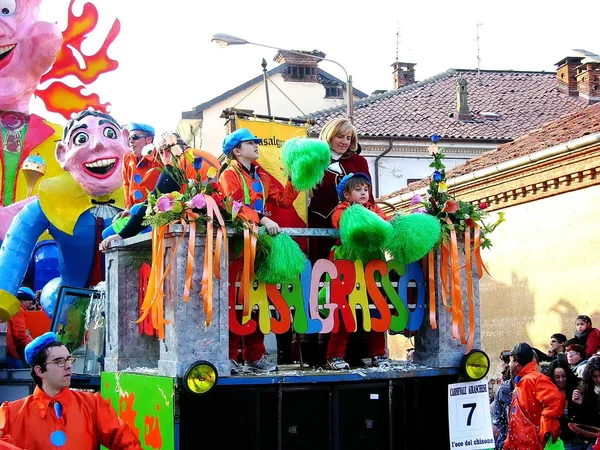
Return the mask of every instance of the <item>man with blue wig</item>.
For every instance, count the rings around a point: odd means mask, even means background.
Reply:
[[[33,394],[22,399],[3,403],[0,407],[0,440],[28,450],[39,450],[59,447],[63,450],[96,450],[101,445],[109,449],[137,450],[142,448],[139,440],[128,426],[119,418],[111,405],[97,393],[83,392],[70,389],[73,364],[76,359],[58,339],[55,333],[48,332],[33,340],[25,349],[25,361],[32,367],[31,374],[36,384]]]

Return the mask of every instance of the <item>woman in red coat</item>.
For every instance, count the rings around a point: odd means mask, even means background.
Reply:
[[[339,201],[336,189],[342,178],[349,173],[364,173],[371,177],[367,160],[356,153],[358,146],[356,130],[348,118],[340,118],[332,120],[325,125],[321,131],[319,138],[329,143],[331,151],[331,161],[322,181],[313,191],[308,209],[308,228],[332,228],[331,216]],[[309,241],[309,258],[313,263],[319,259],[328,259],[330,250],[336,243],[336,239],[314,238]],[[369,196],[369,203],[375,203],[371,190]]]

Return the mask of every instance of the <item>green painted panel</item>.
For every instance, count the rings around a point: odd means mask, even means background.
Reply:
[[[101,376],[101,395],[108,400],[115,409],[120,418],[128,424],[139,438],[143,448],[147,450],[174,450],[175,445],[174,426],[174,380],[171,378],[140,374],[103,372]]]

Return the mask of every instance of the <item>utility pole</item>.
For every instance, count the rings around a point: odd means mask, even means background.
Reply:
[[[261,65],[263,69],[263,79],[265,86],[265,87],[267,106],[268,115],[272,117],[271,109],[269,92],[268,85],[268,80],[266,66],[267,68],[267,63],[265,59],[263,57]]]

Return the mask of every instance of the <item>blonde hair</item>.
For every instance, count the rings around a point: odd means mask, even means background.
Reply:
[[[328,142],[331,148],[331,142],[334,137],[340,135],[351,135],[351,142],[347,151],[356,152],[358,145],[356,128],[352,124],[350,120],[346,118],[340,118],[329,121],[320,132],[319,139]]]

